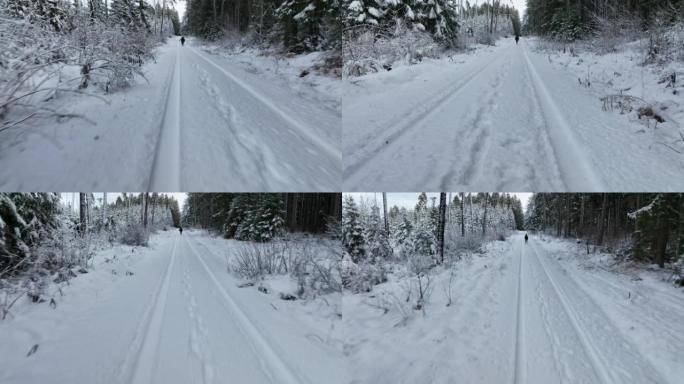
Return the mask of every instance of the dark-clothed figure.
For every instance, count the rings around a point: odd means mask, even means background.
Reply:
[[[528,241],[528,235],[526,232],[524,239],[525,239],[525,243],[529,242]]]
[[[182,235],[183,229],[184,228],[180,227],[179,228],[180,235]]]
[[[517,34],[515,37],[516,44],[518,44],[520,38]]]
[[[185,40],[184,36],[182,36],[180,40],[182,46],[184,46]]]

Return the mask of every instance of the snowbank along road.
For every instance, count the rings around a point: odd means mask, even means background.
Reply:
[[[344,91],[343,130],[344,191],[375,190],[496,190],[585,191],[615,190],[662,191],[684,188],[684,180],[681,176],[684,163],[679,154],[656,147],[651,136],[634,133],[638,129],[626,117],[603,111],[600,99],[580,86],[572,74],[552,66],[544,55],[533,50],[533,42],[516,45],[512,39],[499,40],[496,47],[477,49],[473,55],[458,55],[449,60],[429,61],[420,65],[399,67],[389,71],[346,82]]]
[[[208,54],[190,40],[182,48],[176,39],[170,39],[168,43],[158,49],[156,62],[147,65],[145,70],[149,83],[142,82],[129,90],[111,94],[109,106],[97,99],[64,97],[64,107],[93,121],[74,119],[64,122],[35,122],[43,126],[27,127],[3,136],[1,152],[3,166],[0,170],[0,188],[7,190],[126,190],[259,191],[263,190],[294,191],[340,190],[342,169],[340,144],[341,113],[306,93],[317,93],[315,89],[291,89],[272,70],[251,66],[249,71],[237,59]]]
[[[111,283],[100,280],[89,284],[86,280],[97,274],[96,279],[107,279],[107,272],[95,271],[76,279],[65,298],[56,309],[34,307],[31,313],[0,325],[0,355],[3,361],[0,383],[166,383],[220,383],[289,384],[326,382],[325,375],[333,372],[340,378],[342,368],[336,361],[335,352],[315,341],[316,330],[304,323],[288,317],[281,301],[275,303],[279,312],[259,292],[236,288],[237,282],[226,273],[225,259],[214,254],[197,232],[188,231],[181,236],[175,232],[162,234],[151,251],[138,248],[138,252],[145,252],[144,256],[136,254],[122,255],[112,265]],[[36,353],[26,357],[27,352],[33,344],[39,344]],[[124,271],[136,271],[132,276],[124,275]]]
[[[558,254],[534,237],[526,245],[520,233],[508,240],[497,255],[476,258],[471,265],[462,265],[454,278],[453,292],[454,302],[448,307],[434,303],[427,306],[427,315],[400,325],[389,315],[363,313],[368,306],[350,308],[348,302],[344,322],[355,332],[347,348],[359,369],[353,372],[358,383],[577,383],[596,384],[641,383],[678,383],[684,370],[677,348],[683,347],[684,325],[663,322],[660,314],[671,312],[663,319],[674,320],[674,316],[684,316],[683,299],[672,292],[638,289],[625,277],[577,268],[577,256],[566,262],[557,261]],[[441,292],[440,281],[435,279],[433,298]],[[677,306],[662,303],[665,299],[676,300]],[[658,282],[657,286],[667,289],[665,284]]]

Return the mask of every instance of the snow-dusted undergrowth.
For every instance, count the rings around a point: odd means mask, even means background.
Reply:
[[[597,103],[601,103],[605,112],[624,115],[629,122],[642,126],[638,131],[653,136],[655,144],[684,155],[684,129],[680,126],[684,120],[684,99],[682,95],[684,68],[684,24],[679,23],[670,27],[657,29],[647,34],[633,27],[619,31],[603,31],[596,38],[570,43],[562,43],[544,40],[537,40],[537,49],[548,57],[549,62],[574,74],[580,86],[585,88],[597,98]]]

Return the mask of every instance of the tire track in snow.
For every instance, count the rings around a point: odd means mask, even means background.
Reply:
[[[604,183],[594,172],[587,156],[577,143],[571,129],[534,66],[527,52],[527,44],[523,43],[522,49],[525,60],[532,82],[533,87],[546,122],[546,131],[554,150],[563,177],[564,184],[574,190],[581,190],[587,192],[597,192],[606,190]]]
[[[246,83],[210,59],[193,47],[188,47],[194,53],[205,62],[217,69],[233,82],[239,86],[258,101],[277,115],[291,127],[296,129],[299,134],[307,139],[311,143],[316,145],[317,149],[323,150],[329,157],[336,158],[341,158],[341,154],[340,149],[333,144],[315,134],[312,129],[302,122],[297,120],[281,109],[277,105],[267,98],[259,93]]]
[[[619,380],[616,381],[609,368],[609,364],[605,361],[597,348],[592,342],[590,337],[580,324],[578,315],[571,306],[564,291],[551,276],[540,259],[531,241],[530,245],[535,258],[547,280],[549,281],[574,329],[597,375],[603,384],[620,384]]]
[[[612,356],[618,354],[622,354],[621,358],[612,358],[612,363],[607,363],[606,359],[602,360],[605,367],[611,368],[610,372],[616,382],[664,383],[662,376],[646,358],[632,345],[628,339],[611,320],[589,294],[562,267],[554,258],[550,258],[551,262],[556,264],[560,273],[566,276],[565,280],[570,287],[570,291],[575,293],[575,298],[583,301],[575,306],[581,306],[586,312],[584,323],[596,328],[590,328],[593,332],[592,345],[597,351],[599,346],[603,347],[608,353],[599,356]],[[537,254],[537,259],[548,276],[553,275],[548,271],[555,269],[546,267]],[[568,302],[571,297],[565,294],[565,290],[561,287]],[[556,281],[557,286],[561,285]]]
[[[681,298],[666,291],[658,289],[654,289],[640,284],[637,281],[635,284],[635,291],[647,297],[652,301],[658,301],[663,305],[671,308],[673,312],[678,310],[680,315],[684,309],[684,302]],[[603,277],[599,275],[595,275],[607,283],[609,281]]]
[[[449,87],[439,95],[426,103],[424,108],[418,107],[418,111],[413,111],[396,118],[385,125],[386,129],[390,129],[395,125],[400,126],[381,140],[377,140],[369,141],[368,144],[355,149],[355,153],[365,152],[365,154],[358,157],[350,165],[344,165],[343,176],[345,184],[350,183],[352,178],[370,161],[374,159],[379,154],[385,152],[401,137],[410,130],[417,127],[425,120],[429,117],[467,86],[472,83],[489,67],[496,61],[492,60],[483,67],[463,76],[464,80],[460,81],[453,87]],[[377,143],[373,147],[369,148],[373,143]]]
[[[467,151],[469,154],[465,167],[460,165],[460,159],[455,159],[455,164],[450,165],[450,171],[442,177],[440,189],[448,190],[455,180],[459,179],[459,184],[464,186],[472,184],[482,172],[482,169],[487,158],[487,155],[491,148],[491,133],[492,125],[490,117],[496,108],[496,100],[499,96],[501,87],[510,62],[499,69],[490,84],[490,89],[486,95],[486,100],[480,106],[470,124],[471,128],[466,132],[469,138],[476,134],[475,140]],[[423,184],[427,183],[426,179]]]
[[[179,51],[177,48],[175,59],[174,68],[171,76],[172,80],[167,93],[164,113],[159,130],[159,137],[156,149],[147,191],[168,191],[181,190],[180,163],[180,151],[181,147],[180,138],[181,110],[181,60]]]
[[[525,318],[522,304],[524,299],[523,296],[523,266],[525,250],[525,246],[523,246],[520,253],[519,259],[519,263],[517,295],[517,309],[516,332],[516,338],[514,380],[514,384],[523,384],[527,383],[527,364],[525,348]]]
[[[618,285],[601,275],[596,273],[591,273],[591,277],[593,285],[603,285],[599,288],[604,294],[611,293],[617,298],[625,298],[627,292],[631,292],[631,297],[630,304],[638,307],[642,312],[652,314],[648,317],[631,319],[630,320],[638,322],[647,329],[658,329],[660,324],[675,324],[681,321],[683,305],[672,306],[668,303],[661,300],[662,297],[655,296],[651,294],[647,295],[640,291],[641,287],[636,285],[632,291],[627,287]],[[684,351],[684,339],[678,331],[672,330],[668,327],[663,327],[658,330],[666,334],[670,345],[676,344],[676,348]],[[582,284],[577,284],[590,296],[586,288],[588,284],[586,280],[582,280]],[[650,305],[646,306],[642,304],[651,304],[658,301],[660,305]],[[561,269],[565,272],[565,268],[561,265]],[[669,307],[669,310],[662,307]],[[639,300],[640,297],[645,300]]]
[[[663,327],[662,324],[675,324],[680,323],[682,306],[669,307],[671,309],[663,308],[669,306],[657,296],[649,295],[643,295],[638,288],[645,288],[635,281],[636,289],[629,304],[621,305],[627,312],[627,318],[638,326],[659,333],[653,337],[667,340],[664,348],[676,355],[678,351],[684,350],[684,340],[678,332],[670,327]],[[617,285],[600,274],[594,273],[582,275],[568,273],[563,264],[556,260],[552,259],[560,272],[568,277],[568,281],[582,294],[592,306],[602,309],[590,293],[589,286],[596,284],[603,285],[591,291],[604,293],[611,292],[618,298],[623,297],[627,287]],[[657,358],[650,354],[641,354],[637,347],[631,345],[629,334],[622,334],[620,327],[616,326],[615,330],[622,338],[621,347],[632,357],[636,358],[637,366],[641,366],[641,372],[642,376],[640,382],[663,383],[665,382],[656,368],[654,362]],[[629,313],[641,311],[650,315],[642,317],[629,317]],[[627,371],[626,366],[615,367],[632,379],[631,373]],[[603,319],[613,321],[609,315],[601,311]],[[637,300],[641,295],[646,301]],[[583,278],[589,278],[594,282],[589,282]],[[617,304],[621,300],[612,298]],[[657,362],[662,366],[662,360]],[[642,304],[655,304],[656,305],[644,305]],[[575,278],[581,278],[581,282]]]
[[[558,332],[553,332],[554,326],[558,328],[558,322],[554,321],[551,316],[553,312],[549,307],[548,302],[545,298],[544,293],[544,285],[537,270],[534,268],[530,268],[532,280],[537,282],[536,287],[537,297],[540,307],[540,312],[546,336],[552,342],[549,348],[552,354],[554,366],[557,372],[561,373],[563,377],[571,377],[571,368],[567,359],[561,358],[561,350],[567,342],[560,339]],[[556,381],[561,382],[560,376]]]
[[[490,267],[485,266],[476,271],[472,278],[475,282],[473,286],[470,286],[468,291],[459,296],[459,297],[453,305],[460,308],[470,308],[472,311],[458,311],[455,317],[455,323],[464,323],[460,334],[468,334],[468,327],[478,324],[478,322],[473,321],[480,312],[476,310],[482,310],[481,305],[487,299],[491,300],[491,288],[494,284],[494,279],[500,276],[494,272],[505,268],[506,264],[502,261],[496,269],[492,264]]]
[[[285,363],[277,354],[246,315],[228,293],[208,266],[189,240],[184,238],[186,242],[202,266],[224,300],[240,331],[251,345],[254,355],[257,359],[272,383],[287,384],[301,384],[307,382],[302,378],[297,376]]]
[[[125,359],[120,372],[129,377],[120,377],[121,383],[144,384],[153,382],[152,378],[154,370],[156,366],[157,348],[160,338],[161,325],[163,321],[163,317],[167,299],[170,279],[175,262],[177,241],[174,241],[170,260],[151,303],[148,307],[148,311],[144,314],[144,319],[140,324],[137,330],[129,352]]]
[[[192,354],[197,359],[201,366],[202,372],[202,384],[210,384],[214,382],[214,371],[213,367],[210,363],[212,360],[210,351],[202,347],[208,344],[208,333],[202,317],[197,310],[197,300],[193,293],[192,286],[186,263],[184,270],[183,283],[183,291],[184,295],[188,301],[187,309],[188,315],[191,321],[191,326],[189,338],[189,347]]]
[[[540,104],[534,87],[528,86],[528,90],[530,95],[533,99],[530,104],[534,107],[529,111],[530,117],[529,121],[535,121],[535,136],[538,160],[534,162],[528,162],[528,168],[532,176],[533,183],[531,189],[537,191],[542,189],[536,183],[536,169],[544,165],[553,185],[558,188],[551,188],[560,191],[564,191],[568,190],[563,179],[559,163],[550,138],[545,127],[547,123],[544,119],[542,108]],[[526,60],[523,55],[522,59],[524,68],[525,84],[532,84],[532,79],[529,67],[524,61]]]
[[[231,177],[236,178],[243,183],[252,183],[255,176],[266,189],[277,189],[276,185],[286,184],[290,179],[280,172],[271,172],[267,174],[264,164],[277,164],[282,162],[268,146],[264,146],[250,130],[239,129],[241,118],[237,109],[224,98],[219,88],[214,85],[208,72],[195,63],[195,67],[199,75],[201,84],[211,103],[226,125],[235,140],[230,140],[224,143],[231,149],[226,151],[221,151],[220,155],[213,158],[223,158],[225,153],[229,156],[236,169],[242,172],[231,173]],[[208,146],[207,150],[212,150],[213,146]],[[218,138],[222,143],[224,138]],[[220,127],[211,127],[217,129]]]

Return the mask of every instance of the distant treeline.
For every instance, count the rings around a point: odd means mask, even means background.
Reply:
[[[244,240],[267,241],[277,235],[281,230],[300,231],[315,233],[325,232],[341,219],[341,194],[337,193],[189,193],[184,210],[184,222],[188,225],[209,229],[221,233],[226,237]]]
[[[655,24],[665,24],[680,20],[684,12],[684,1],[680,0],[527,0],[526,26],[529,32],[540,35],[546,35],[565,40],[573,40],[585,37],[608,27],[608,24],[628,19],[633,21],[637,21],[642,29],[647,30]]]
[[[615,250],[626,244],[630,257],[636,261],[653,262],[663,267],[667,262],[676,262],[684,253],[684,194],[654,194],[622,193],[593,194],[556,193],[542,193],[534,195],[529,204],[526,220],[527,229],[550,232],[558,236],[585,239],[587,243]]]
[[[332,50],[341,48],[341,29],[339,21],[340,7],[338,0],[187,0],[186,25],[190,33],[212,40],[220,39],[228,32],[251,36],[256,43],[263,42],[281,44],[288,50],[294,52],[301,52],[317,50]]]

